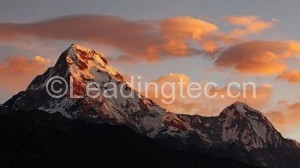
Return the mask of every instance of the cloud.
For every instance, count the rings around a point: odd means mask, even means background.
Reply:
[[[228,94],[227,90],[229,86],[228,85],[222,88],[214,88],[211,90],[212,94],[217,93],[219,94],[217,95],[224,95],[224,97],[217,97],[214,101],[216,102],[214,103],[220,102],[224,105],[228,105],[233,103],[237,101],[243,102],[255,108],[259,109],[263,107],[269,103],[272,98],[273,92],[274,91],[273,87],[269,84],[262,84],[261,86],[257,86],[255,91],[251,85],[246,86],[244,90],[245,91],[243,94],[243,88],[241,87],[230,87],[230,91]],[[233,95],[234,97],[230,96]]]
[[[50,62],[51,61],[40,56],[35,56],[34,58],[30,59],[24,56],[17,56],[15,57],[8,57],[3,59],[0,63],[0,77],[1,81],[4,81],[0,83],[1,89],[3,89],[13,91],[18,91],[23,89],[31,82],[32,78],[46,70]]]
[[[229,33],[229,36],[238,37],[242,37],[251,34],[255,34],[263,31],[272,27],[275,22],[277,22],[277,20],[275,19],[270,20],[272,21],[264,21],[258,16],[229,16],[224,19],[231,24],[237,26],[242,28],[239,28],[233,30],[233,31]]]
[[[287,132],[291,130],[296,127],[299,127],[300,125],[299,121],[300,115],[300,104],[299,102],[291,104],[290,104],[286,101],[280,101],[275,109],[270,111],[267,113],[266,114],[267,116],[278,130],[282,132]]]
[[[158,87],[158,91],[155,91],[155,89],[154,85],[149,85],[148,89],[144,90],[144,95],[149,98],[162,107],[167,109],[169,111],[182,114],[192,114],[211,115],[215,115],[211,113],[211,109],[201,101],[201,98],[197,99],[192,99],[187,96],[187,88],[188,86],[191,82],[190,77],[185,74],[181,74],[172,73],[165,75],[158,78],[150,82],[153,84],[156,84]],[[169,85],[166,83],[174,83],[175,85],[174,89]],[[174,95],[174,99],[172,103],[166,103],[164,102],[172,101],[173,97]],[[185,95],[186,97],[185,98],[181,97],[181,95]],[[179,82],[182,82],[182,88],[179,83]],[[160,92],[162,88],[164,93]]]
[[[121,17],[102,15],[74,15],[37,22],[17,24],[13,23],[4,23],[0,24],[0,41],[17,41],[24,38],[28,40],[32,39],[36,41],[48,41],[55,40],[75,42],[81,42],[107,46],[121,52],[119,57],[111,60],[126,62],[133,62],[142,61],[155,62],[169,58],[206,55],[209,59],[214,55],[221,54],[216,62],[219,67],[232,67],[244,73],[259,73],[268,74],[279,73],[286,70],[286,66],[282,60],[277,57],[285,54],[284,51],[290,51],[299,52],[300,48],[298,42],[251,42],[241,43],[240,36],[248,34],[254,34],[269,28],[273,25],[274,21],[264,21],[260,18],[256,16],[232,16],[226,17],[227,21],[235,26],[242,27],[234,30],[230,34],[222,33],[217,25],[195,17],[185,16],[172,17],[159,20],[129,20]],[[233,57],[242,63],[235,63],[231,61]],[[248,68],[254,65],[258,65],[258,68]],[[229,61],[224,61],[224,57],[229,57]],[[249,64],[244,63],[250,60]],[[230,48],[227,46],[233,44]],[[235,56],[226,56],[230,54]],[[274,69],[269,68],[274,66]],[[236,52],[237,50],[242,52]]]
[[[140,20],[132,21],[116,16],[94,15],[75,15],[55,19],[32,23],[20,24],[4,23],[0,24],[0,41],[13,41],[29,37],[41,40],[81,41],[89,42],[115,48],[124,52],[124,55],[129,56],[137,60],[157,61],[169,57],[178,57],[194,55],[206,51],[211,51],[216,49],[217,45],[215,44],[206,37],[211,33],[218,31],[218,27],[216,25],[207,22],[200,19],[186,16],[184,17],[176,17],[153,21],[149,20]],[[199,44],[194,47],[189,44],[192,42]]]
[[[211,23],[195,18],[184,16],[186,17],[177,17],[165,19],[161,21],[162,34],[165,38],[170,40],[171,42],[170,48],[168,48],[171,52],[174,51],[180,55],[184,55],[176,50],[176,48],[182,51],[184,51],[184,46],[179,44],[179,45],[176,43],[180,41],[193,40],[194,40],[200,44],[206,51],[213,51],[217,49],[219,47],[214,42],[209,40],[207,36],[214,33],[218,31],[218,27],[215,25]]]
[[[285,62],[287,58],[295,57],[299,57],[300,52],[300,43],[295,41],[250,41],[248,42],[240,43],[227,48],[219,54],[215,62],[216,67],[221,69],[228,68],[232,68],[241,73],[247,74],[262,75],[266,75],[279,74],[287,70],[287,66]]]
[[[290,71],[286,71],[280,74],[277,78],[277,79],[282,80],[288,81],[290,83],[300,83],[300,71],[294,70],[288,70]]]
[[[191,82],[190,77],[185,74],[178,74],[170,73],[170,74],[162,76],[153,81],[159,88],[157,93],[155,96],[155,90],[152,84],[149,89],[144,91],[144,96],[148,92],[146,97],[151,99],[158,104],[168,110],[176,113],[195,114],[201,115],[210,116],[218,115],[224,108],[233,103],[237,101],[244,102],[255,108],[260,108],[268,104],[272,97],[273,93],[273,86],[266,84],[256,87],[256,97],[254,97],[254,89],[250,85],[245,88],[245,96],[243,96],[242,88],[232,88],[230,93],[235,96],[237,93],[241,93],[240,95],[234,98],[230,97],[227,91],[228,86],[215,88],[213,87],[208,87],[209,95],[214,95],[215,92],[218,95],[214,98],[205,97],[204,88],[208,82]],[[201,92],[201,96],[197,97],[188,97],[188,88],[196,88],[195,83],[200,84],[202,88]],[[171,98],[167,96],[174,95],[174,101],[170,104],[164,103],[167,101],[171,101],[173,97]],[[165,83],[164,91],[166,96],[159,91],[163,86]],[[170,85],[166,85],[166,83],[175,83],[174,90]],[[192,95],[197,95],[197,92],[192,91],[191,93]],[[182,88],[180,88],[179,81],[182,81]],[[185,97],[180,96],[184,95]],[[194,85],[191,84],[194,83]]]

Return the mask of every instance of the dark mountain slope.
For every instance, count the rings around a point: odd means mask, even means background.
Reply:
[[[152,167],[191,167],[214,168],[255,168],[242,163],[230,160],[216,158],[199,154],[195,152],[182,151],[173,149],[138,134],[124,126],[101,125],[89,123],[83,120],[70,120],[63,117],[59,113],[51,114],[41,111],[31,111],[29,112],[14,112],[0,116],[0,167],[4,168],[7,167]]]

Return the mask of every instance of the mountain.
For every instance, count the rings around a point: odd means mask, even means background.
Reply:
[[[130,128],[140,135],[149,137],[159,142],[169,142],[164,144],[173,148],[197,152],[207,155],[241,161],[256,166],[277,168],[294,167],[300,167],[300,152],[299,145],[294,141],[283,138],[279,132],[275,129],[270,121],[260,112],[241,102],[237,102],[231,105],[222,111],[219,116],[213,117],[207,117],[175,114],[167,111],[157,105],[149,99],[143,97],[129,86],[117,70],[109,64],[103,56],[93,50],[77,45],[71,45],[67,50],[62,53],[54,67],[49,68],[45,73],[35,78],[31,83],[26,90],[14,96],[4,104],[11,111],[25,111],[40,110],[45,111],[51,114],[58,112],[65,117],[72,120],[83,119],[89,122],[94,123],[117,125],[125,126]],[[96,88],[95,83],[99,84],[102,93],[112,88],[108,84],[113,83],[119,89],[115,89],[117,97],[107,97],[100,94],[97,98],[85,96],[81,98],[76,98],[72,97],[68,94],[64,96],[55,98],[51,97],[47,92],[47,82],[55,76],[59,76],[67,82],[68,86],[73,86],[74,91],[74,95],[85,95],[87,85]],[[122,92],[126,95],[132,93],[132,97],[123,97]],[[67,93],[71,93],[70,88],[65,88]],[[57,85],[54,85],[54,89],[58,90]]]
[[[37,109],[49,112],[50,113],[59,112],[64,116],[71,119],[78,118],[84,118],[101,123],[105,123],[122,125],[126,125],[140,133],[144,133],[150,136],[157,134],[161,129],[161,125],[168,121],[171,122],[177,120],[172,118],[173,116],[166,113],[166,111],[155,104],[150,100],[143,97],[139,98],[138,93],[132,90],[126,83],[116,69],[109,65],[104,57],[97,53],[93,50],[87,49],[77,45],[73,45],[63,52],[55,66],[49,69],[42,75],[36,77],[25,91],[20,93],[4,104],[15,110],[22,109],[28,110]],[[102,90],[108,89],[109,86],[104,85],[112,82],[115,83],[118,88],[116,92],[118,96],[115,98],[107,98],[102,95],[96,99],[86,96],[83,98],[76,98],[72,99],[68,95],[60,98],[54,98],[49,95],[46,90],[47,81],[56,75],[62,77],[67,81],[69,86],[71,79],[73,86],[75,95],[84,95],[86,86],[93,81],[99,84]],[[133,98],[123,98],[121,95],[121,88],[123,86],[123,91],[126,95],[133,92]]]
[[[201,143],[196,137],[192,143],[199,144],[198,149],[204,150],[208,153],[213,153],[214,156],[234,158],[243,162],[259,166],[268,167],[276,167],[280,168],[291,167],[300,167],[299,155],[300,150],[295,141],[283,138],[281,134],[277,131],[269,120],[260,112],[241,102],[236,102],[223,110],[218,117],[204,117],[200,116],[178,115],[182,120],[190,123],[191,127],[196,129],[197,135],[202,135]]]

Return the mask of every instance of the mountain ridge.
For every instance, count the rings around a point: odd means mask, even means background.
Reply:
[[[93,99],[85,97],[80,99],[73,99],[67,96],[56,99],[49,96],[45,91],[46,81],[55,76],[63,77],[69,85],[71,78],[74,85],[74,94],[83,96],[85,87],[91,82],[98,82],[103,90],[105,85],[108,81],[115,83],[119,89],[123,83],[125,86],[124,92],[128,93],[133,90],[126,83],[123,78],[117,70],[111,66],[103,56],[95,51],[78,45],[73,44],[67,50],[62,53],[54,67],[49,68],[44,74],[36,77],[31,83],[25,91],[19,93],[5,103],[12,111],[30,111],[36,109],[45,111],[51,113],[59,112],[64,116],[71,119],[82,118],[98,123],[106,123],[116,125],[124,125],[129,127],[139,133],[155,139],[166,138],[174,138],[179,140],[183,146],[191,144],[195,144],[198,149],[217,156],[239,160],[248,163],[258,166],[282,167],[289,166],[289,162],[283,160],[289,157],[279,157],[281,148],[283,150],[296,149],[289,156],[296,159],[300,158],[292,155],[298,154],[297,144],[284,138],[274,127],[270,121],[260,112],[241,102],[237,102],[229,106],[222,111],[219,116],[213,117],[206,117],[176,114],[165,110],[157,105],[149,99],[142,97],[138,97],[138,93],[134,91],[134,98],[116,98],[108,99],[102,96],[97,99]],[[300,163],[296,163],[298,167]]]

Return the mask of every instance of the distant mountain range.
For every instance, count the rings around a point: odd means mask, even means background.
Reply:
[[[160,156],[164,153],[173,156],[178,161],[182,159],[184,165],[174,164],[166,165],[167,161],[156,157],[153,167],[172,167],[182,165],[189,167],[202,167],[199,165],[207,163],[206,167],[218,167],[212,160],[216,159],[225,165],[229,165],[234,162],[230,167],[245,167],[249,165],[260,167],[281,168],[300,168],[300,151],[299,144],[295,141],[283,138],[281,134],[275,129],[270,121],[260,112],[241,102],[237,102],[224,109],[217,117],[208,117],[176,114],[167,111],[159,106],[149,99],[140,96],[125,82],[122,76],[115,68],[111,66],[103,56],[93,50],[77,45],[72,45],[62,53],[54,67],[49,68],[45,73],[35,78],[25,91],[20,92],[5,103],[2,108],[4,120],[14,122],[9,116],[18,116],[18,113],[27,120],[26,115],[31,116],[33,121],[32,129],[28,131],[27,127],[31,127],[30,123],[24,123],[26,131],[35,135],[22,135],[30,139],[34,137],[39,145],[48,145],[50,142],[41,143],[40,137],[45,138],[48,133],[51,138],[57,138],[57,145],[61,145],[64,137],[63,133],[66,131],[70,141],[73,135],[76,142],[70,142],[77,149],[77,145],[84,136],[81,127],[89,133],[88,129],[95,130],[93,134],[88,134],[89,138],[95,137],[100,141],[104,136],[95,134],[106,133],[105,129],[111,130],[114,137],[122,133],[121,128],[128,132],[128,139],[124,138],[123,141],[137,141],[138,145],[146,143],[145,150],[153,146],[155,152],[150,154]],[[124,98],[120,96],[116,98],[108,98],[101,96],[97,99],[86,97],[79,99],[71,99],[68,95],[58,98],[51,97],[46,90],[47,81],[55,76],[60,76],[70,84],[70,78],[74,86],[74,92],[80,95],[84,94],[86,86],[93,81],[100,84],[101,89],[106,89],[105,83],[112,82],[119,88],[124,84],[123,93],[129,93],[133,91],[135,96],[131,98]],[[47,120],[46,117],[58,116],[57,112],[65,118],[56,117],[72,126],[64,128],[56,128],[54,119]],[[151,159],[151,156],[146,156],[142,149],[137,150],[142,155],[132,154],[139,159]],[[78,151],[66,150],[70,156],[75,153],[79,154],[87,149],[79,147]],[[45,152],[50,149],[32,150],[37,158]],[[103,152],[99,158],[99,164],[101,164],[101,157],[105,156],[105,152],[111,154],[112,150],[102,151],[98,149],[91,150],[97,152]],[[30,152],[30,145],[35,145],[24,140],[26,152]],[[29,159],[23,154],[16,155],[16,160]],[[96,149],[105,146],[105,144],[97,145],[97,141],[93,141]],[[200,162],[196,161],[198,157],[209,161]],[[60,150],[55,143],[51,149]],[[59,132],[61,136],[57,136],[50,131]],[[20,145],[16,151],[25,150]],[[39,163],[53,162],[47,159]],[[7,126],[1,122],[2,127],[11,126],[6,122]],[[190,157],[184,161],[184,154]],[[90,149],[93,144],[85,144]],[[44,111],[48,114],[35,114]],[[37,127],[39,120],[42,128]],[[79,125],[75,124],[77,120],[81,121]],[[133,152],[134,147],[127,150]],[[6,136],[5,143],[9,142]],[[77,136],[76,132],[77,128],[79,132]],[[165,159],[171,159],[169,155]],[[64,143],[68,146],[69,141]],[[173,152],[178,153],[175,157]],[[40,120],[39,115],[44,118]],[[118,144],[118,141],[111,141]],[[241,162],[246,163],[241,166]],[[85,153],[83,158],[87,157]],[[67,161],[71,163],[72,159]],[[96,155],[91,154],[94,158]]]

